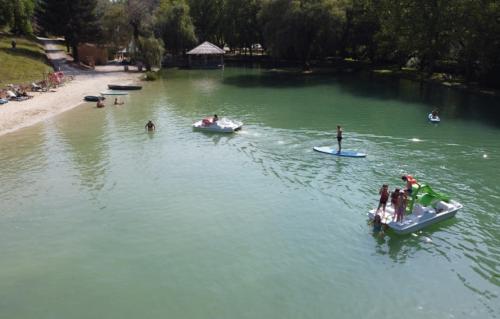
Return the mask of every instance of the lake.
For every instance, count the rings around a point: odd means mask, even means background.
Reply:
[[[143,90],[129,93],[123,106],[98,109],[90,102],[42,123],[0,137],[0,318],[386,318],[498,318],[500,314],[500,240],[499,225],[500,189],[498,181],[500,169],[500,100],[394,79],[356,75],[295,75],[248,68],[227,68],[223,70],[190,71],[168,70],[163,80],[144,84]],[[367,211],[378,204],[380,186],[388,182],[390,190],[403,186],[400,176],[406,172],[465,205],[456,217],[409,236],[374,236],[367,220]],[[231,135],[210,134],[192,131],[191,124],[213,113],[246,123],[241,131]],[[344,128],[343,148],[367,152],[365,159],[341,158],[313,152],[313,146],[335,145],[336,124]],[[427,113],[439,106],[442,121],[438,126],[427,122]],[[156,133],[146,133],[143,126],[150,118],[156,125]]]

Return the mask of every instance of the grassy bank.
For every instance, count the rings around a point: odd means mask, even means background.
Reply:
[[[43,48],[36,40],[27,38],[15,37],[17,44],[16,49],[11,49],[11,42],[13,37],[6,34],[0,34],[0,88],[4,87],[8,84],[28,84],[34,81],[43,79],[44,75],[52,69],[47,62]]]

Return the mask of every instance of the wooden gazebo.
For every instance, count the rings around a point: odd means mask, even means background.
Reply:
[[[224,55],[225,51],[217,46],[207,41],[206,41],[201,44],[188,52],[187,51],[188,59],[188,66],[191,68],[222,68],[224,65]]]

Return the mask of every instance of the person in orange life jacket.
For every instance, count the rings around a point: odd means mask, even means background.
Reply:
[[[406,186],[405,190],[407,191],[409,196],[411,196],[412,192],[413,185],[419,185],[417,181],[413,176],[409,175],[403,175],[402,178],[402,180],[406,182]]]

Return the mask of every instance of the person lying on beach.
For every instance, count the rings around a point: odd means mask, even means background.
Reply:
[[[117,97],[116,99],[115,97],[114,105],[122,105],[125,103],[123,101],[119,102]]]
[[[145,129],[149,131],[155,131],[155,126],[154,124],[150,119],[146,125],[145,124]]]
[[[33,96],[27,94],[26,91],[17,90],[14,92],[11,90],[7,90],[6,92],[9,100],[14,101],[23,101],[32,98]]]

